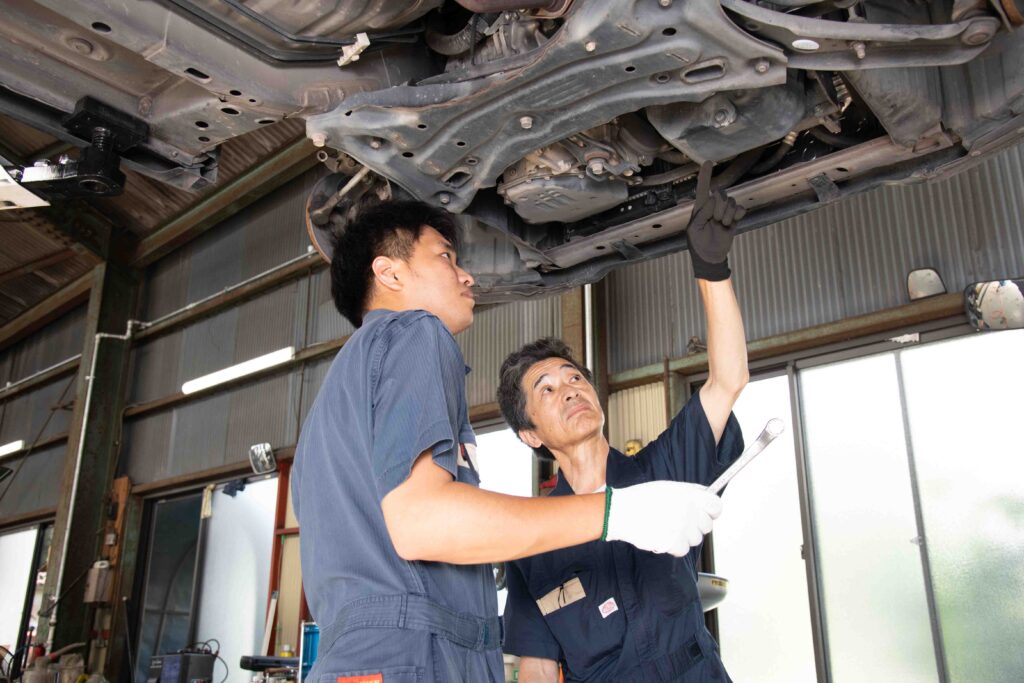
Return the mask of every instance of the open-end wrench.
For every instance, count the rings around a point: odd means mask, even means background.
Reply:
[[[717,494],[727,485],[735,475],[758,455],[778,436],[783,433],[785,427],[783,421],[778,418],[771,418],[756,440],[748,446],[737,460],[708,487],[709,492]]]

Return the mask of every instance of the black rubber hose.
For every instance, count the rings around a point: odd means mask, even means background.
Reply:
[[[484,34],[478,27],[476,16],[473,16],[463,28],[454,34],[445,34],[438,30],[433,22],[427,26],[425,33],[425,39],[428,46],[437,53],[448,56],[453,56],[461,54],[469,50],[476,45]]]
[[[751,172],[755,174],[762,174],[772,170],[777,167],[784,157],[793,147],[793,143],[784,139],[776,148],[772,155],[757,164],[751,168]]]
[[[680,151],[672,149],[674,150],[666,150],[655,153],[655,156],[671,163],[681,164],[690,163],[693,161],[687,155]]]
[[[677,168],[655,175],[644,177],[639,186],[655,186],[670,183],[688,176],[697,174],[700,168],[697,164],[689,163]]]
[[[712,178],[711,189],[726,189],[732,186],[746,174],[758,161],[763,152],[761,149],[755,149],[746,152],[736,157],[723,172]]]
[[[810,132],[815,138],[834,147],[841,148],[846,148],[860,144],[864,141],[852,137],[834,134],[821,127],[815,127]]]

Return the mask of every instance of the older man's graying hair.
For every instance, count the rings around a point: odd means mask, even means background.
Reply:
[[[535,364],[550,358],[560,358],[574,366],[588,381],[592,382],[591,372],[575,359],[570,348],[561,339],[548,337],[527,344],[507,357],[501,366],[499,387],[497,393],[498,403],[503,416],[510,427],[517,435],[522,430],[535,428],[526,411],[526,395],[522,387],[522,380],[527,371]]]

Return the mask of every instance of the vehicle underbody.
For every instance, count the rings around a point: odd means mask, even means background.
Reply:
[[[310,197],[308,222],[315,240],[343,225],[364,202],[387,196],[413,196],[458,214],[465,230],[461,258],[476,277],[483,302],[542,294],[596,280],[615,267],[684,249],[696,170],[705,160],[716,163],[715,185],[749,209],[738,230],[752,230],[884,183],[914,182],[952,174],[1024,137],[1024,44],[1022,0],[774,0],[458,0],[362,0],[149,0],[128,4],[111,0],[3,0],[6,21],[0,28],[0,111],[78,145],[90,144],[61,123],[86,94],[148,126],[148,137],[121,150],[122,163],[180,188],[199,189],[215,182],[218,144],[289,116],[305,118],[307,134],[332,172]]]

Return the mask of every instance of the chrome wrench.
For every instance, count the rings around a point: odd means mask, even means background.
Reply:
[[[778,418],[771,418],[756,440],[748,446],[737,460],[708,487],[709,492],[717,494],[748,464],[768,446],[773,440],[784,432],[785,428],[783,421]]]

